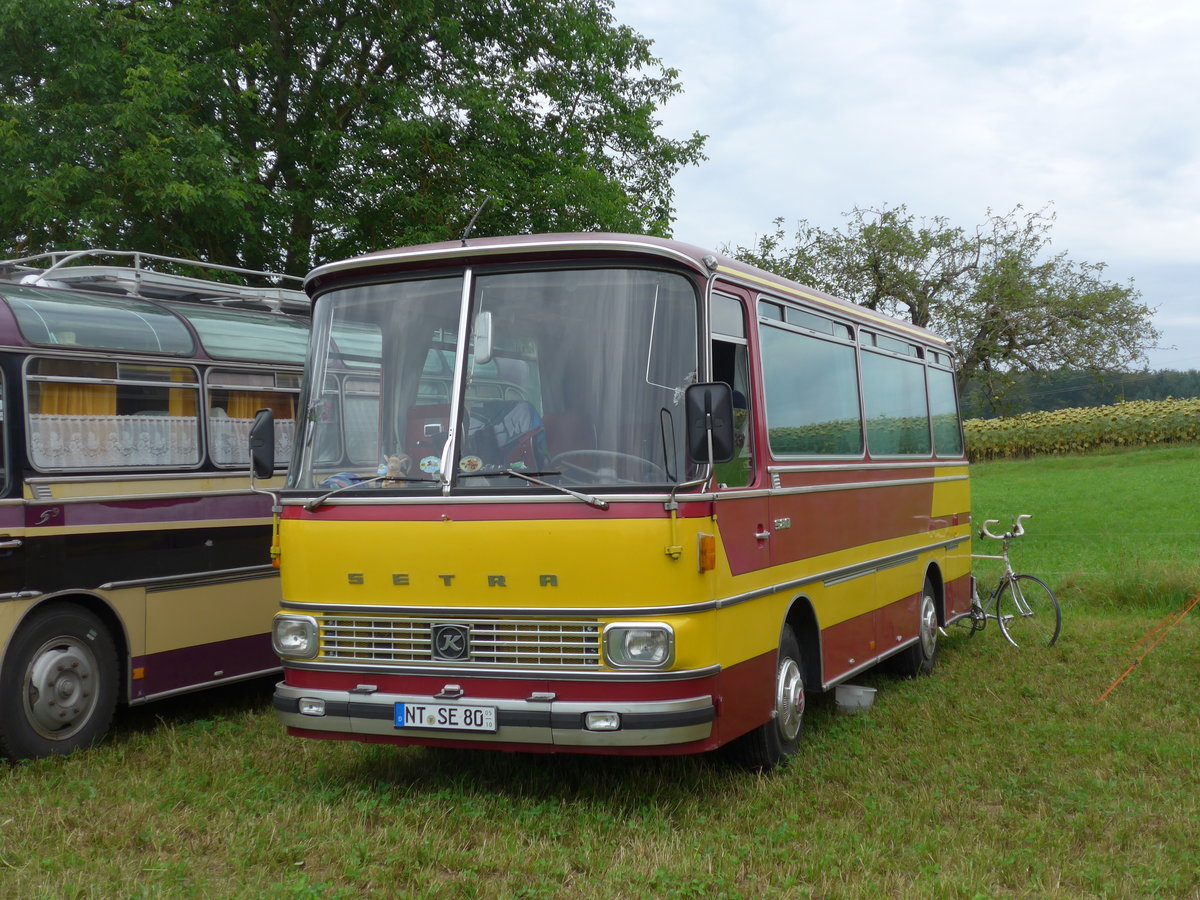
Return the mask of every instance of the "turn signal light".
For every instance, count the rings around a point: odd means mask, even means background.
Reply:
[[[704,534],[699,535],[699,567],[700,571],[709,571],[714,569],[716,564],[716,544],[714,535]]]

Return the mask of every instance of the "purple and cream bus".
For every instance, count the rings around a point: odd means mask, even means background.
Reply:
[[[0,757],[21,758],[68,752],[103,738],[116,708],[262,675],[279,669],[268,635],[280,597],[278,573],[270,562],[272,498],[248,488],[247,434],[257,409],[273,410],[281,460],[287,460],[309,327],[309,301],[282,276],[136,253],[79,251],[0,262]],[[282,470],[263,487],[282,485]]]

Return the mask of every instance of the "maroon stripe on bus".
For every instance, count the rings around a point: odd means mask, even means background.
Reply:
[[[195,521],[237,520],[249,518],[268,518],[271,514],[271,499],[260,495],[237,495],[147,500],[143,499],[123,501],[109,498],[92,502],[54,503],[31,503],[25,507],[25,527],[77,527],[169,523],[177,523],[182,520]]]
[[[213,683],[279,668],[279,660],[272,650],[269,633],[259,634],[136,657],[131,660],[131,668],[144,670],[144,678],[132,680],[131,701],[169,692],[202,687]]]

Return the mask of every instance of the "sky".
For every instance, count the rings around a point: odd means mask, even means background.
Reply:
[[[673,138],[706,133],[706,161],[675,176],[675,238],[715,249],[751,245],[781,217],[789,238],[801,220],[826,229],[841,228],[850,209],[904,205],[918,218],[946,217],[952,225],[972,229],[994,212],[1050,210],[1055,216],[1051,248],[1077,262],[1104,262],[1110,282],[1134,283],[1163,337],[1148,354],[1150,369],[1200,369],[1200,4],[1192,0],[1009,0],[1003,4],[966,0],[615,0],[614,18],[653,41],[653,53],[678,72],[683,92],[660,109],[661,134]]]

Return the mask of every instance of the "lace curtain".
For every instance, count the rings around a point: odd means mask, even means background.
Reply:
[[[32,414],[30,418],[30,440],[31,460],[38,468],[122,468],[136,466],[190,466],[199,463],[198,422],[195,417],[145,416],[100,416]]]
[[[219,465],[234,465],[249,466],[249,434],[254,418],[231,418],[211,416],[208,419],[210,451],[213,462]],[[295,427],[294,419],[275,418],[274,423],[275,447],[275,457],[277,464],[286,464],[291,457]]]
[[[46,469],[101,469],[141,467],[189,467],[199,464],[198,420],[191,416],[99,416],[34,414],[30,417],[30,443],[31,461],[36,467]],[[209,428],[212,460],[219,465],[248,466],[248,436],[253,420],[209,417]],[[290,458],[294,432],[294,420],[275,420],[276,459],[283,462]]]

